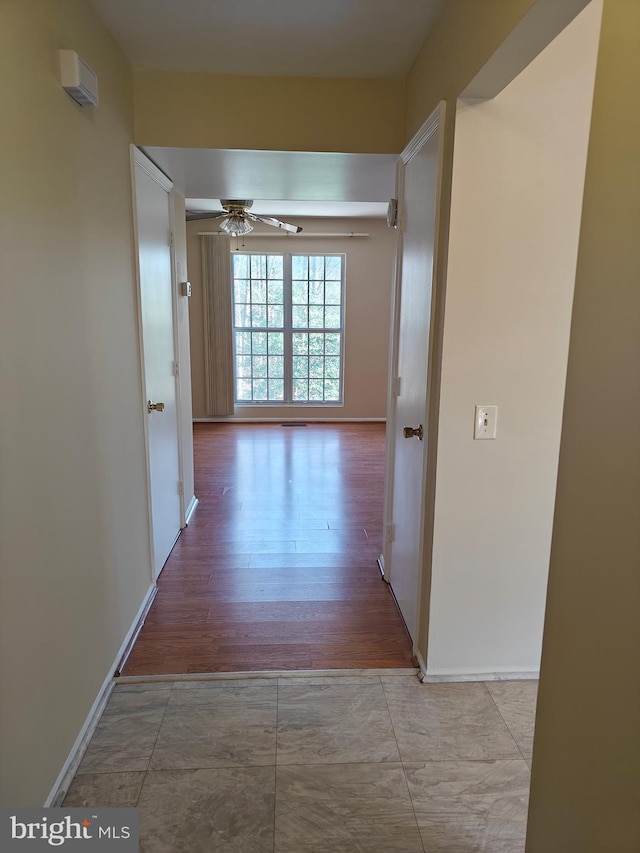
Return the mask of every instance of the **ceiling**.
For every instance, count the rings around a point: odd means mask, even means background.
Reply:
[[[227,0],[90,0],[98,13],[131,62],[136,67],[235,75],[342,77],[402,77],[408,72],[442,5],[445,0],[402,0],[397,4],[384,0]]]
[[[133,65],[139,67],[224,74],[335,77],[396,77],[406,75],[445,0],[402,0],[399,7],[385,0],[178,0],[90,0]],[[192,210],[220,210],[220,199],[254,198],[254,213],[290,217],[313,216],[340,217],[385,216],[388,199],[394,195],[396,157],[392,155],[156,148],[148,146],[145,151],[174,182]]]

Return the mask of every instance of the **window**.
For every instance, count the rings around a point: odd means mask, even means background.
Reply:
[[[235,397],[237,403],[322,404],[340,404],[342,399],[344,273],[344,255],[278,255],[234,253],[232,259],[235,365]]]

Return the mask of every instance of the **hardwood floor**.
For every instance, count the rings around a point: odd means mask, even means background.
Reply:
[[[195,424],[196,493],[201,501],[190,523],[179,538],[160,577],[156,598],[124,669],[124,675],[273,670],[413,667],[410,641],[391,592],[381,578],[376,560],[381,551],[385,447],[384,424],[311,424],[307,427],[283,427],[278,424]]]

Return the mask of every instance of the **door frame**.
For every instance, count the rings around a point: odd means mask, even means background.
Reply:
[[[391,584],[393,569],[390,557],[390,541],[388,532],[393,524],[393,500],[395,457],[395,436],[397,424],[397,401],[398,363],[400,332],[400,315],[405,205],[404,189],[405,167],[414,154],[422,148],[435,133],[439,133],[432,276],[431,321],[427,353],[428,365],[425,430],[426,435],[423,450],[418,586],[416,593],[418,604],[418,633],[413,645],[413,651],[419,665],[422,679],[426,674],[426,668],[435,504],[437,447],[445,290],[446,286],[446,247],[448,231],[448,195],[445,200],[445,139],[453,133],[447,122],[446,101],[441,101],[404,149],[397,162],[396,183],[398,211],[396,251],[392,286],[387,400],[386,469],[384,502],[383,551],[379,561],[384,580]]]
[[[148,422],[145,359],[144,355],[141,288],[139,260],[139,243],[137,218],[136,175],[136,166],[140,167],[158,186],[166,192],[169,208],[169,224],[170,232],[167,236],[170,249],[172,308],[172,319],[174,362],[177,363],[177,354],[179,350],[178,327],[178,284],[174,234],[175,219],[173,182],[133,143],[130,147],[130,158],[135,277],[136,283],[136,306],[140,371],[139,375],[141,407],[143,422],[148,517],[149,521],[150,570],[152,583],[156,585],[155,568],[155,551],[153,537],[153,523]],[[177,442],[179,479],[184,484],[184,447],[182,425],[183,403],[178,375],[174,375],[176,394]],[[184,487],[179,494],[180,520],[180,530],[187,526]]]

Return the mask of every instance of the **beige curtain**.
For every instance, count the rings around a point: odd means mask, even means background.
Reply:
[[[201,235],[201,247],[203,280],[206,404],[206,414],[210,417],[230,415],[234,414],[232,308],[230,238],[225,235]]]

